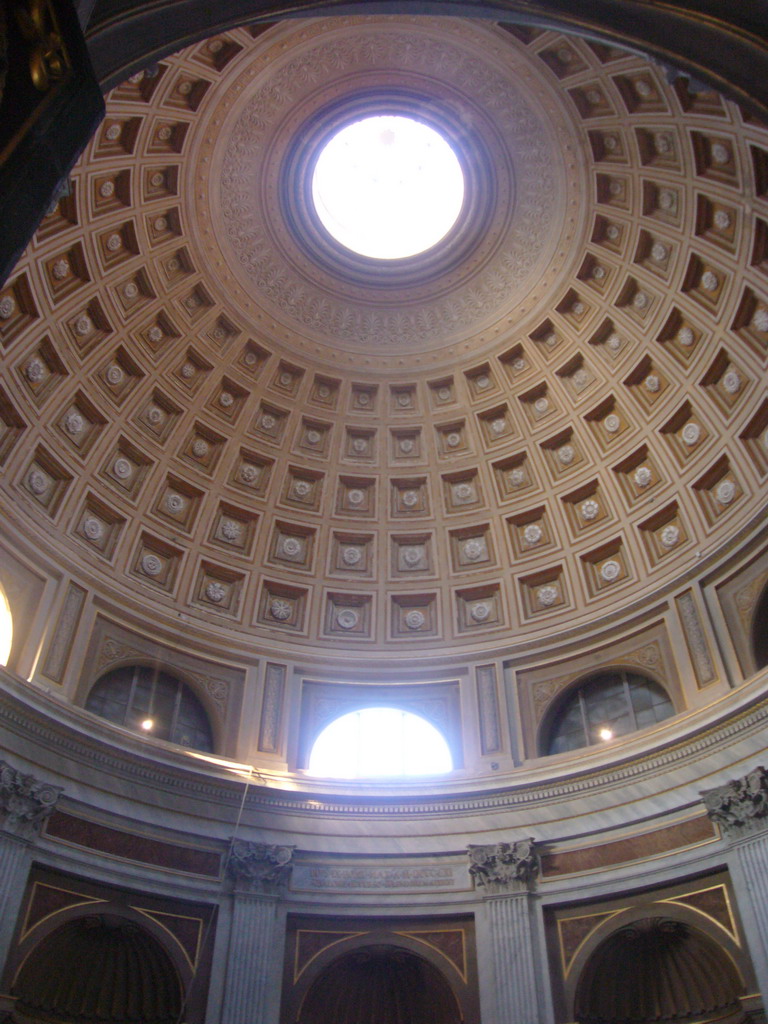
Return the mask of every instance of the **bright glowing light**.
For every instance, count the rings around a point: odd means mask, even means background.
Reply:
[[[602,727],[599,731],[598,735],[600,739],[604,741],[608,741],[612,739],[614,735],[613,730],[607,727]]]
[[[12,644],[13,629],[12,617],[8,601],[1,587],[0,590],[0,666],[6,666],[9,658]]]
[[[336,240],[358,254],[379,259],[400,259],[428,250],[446,235],[457,219],[464,198],[464,179],[458,159],[449,145],[435,130],[410,118],[399,116],[375,116],[347,125],[327,143],[319,156],[313,176],[312,191],[315,209],[323,225]]]
[[[347,714],[337,719],[324,729],[314,744],[308,768],[310,774],[332,778],[368,778],[443,774],[452,770],[452,758],[446,741],[437,729],[419,716],[398,709],[386,708],[369,708]]]
[[[151,731],[154,726],[154,721],[150,718],[145,718],[141,723],[141,729],[145,731]]]

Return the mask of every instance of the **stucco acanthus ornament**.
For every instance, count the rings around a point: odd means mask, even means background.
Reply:
[[[408,508],[414,508],[418,503],[418,492],[409,489],[402,494],[402,504]]]
[[[546,585],[539,588],[536,594],[539,604],[543,607],[550,607],[555,604],[559,597],[558,589],[554,586],[550,585]]]
[[[121,457],[116,459],[113,465],[113,472],[116,477],[121,480],[126,480],[132,475],[132,464],[128,459]]]
[[[762,333],[768,333],[768,308],[762,307],[758,307],[755,311],[752,317],[752,325],[754,328]]]
[[[620,235],[620,230],[616,224],[609,224],[606,230],[606,236],[611,241],[617,241]],[[620,194],[623,190],[620,183],[616,182],[611,182],[610,190],[613,195]]]
[[[166,497],[165,503],[168,512],[175,515],[183,512],[186,507],[186,501],[184,497],[177,493],[169,493]]]
[[[94,516],[87,516],[83,522],[83,533],[87,539],[93,542],[98,542],[104,536],[104,525],[102,521]]]
[[[413,438],[405,437],[399,440],[398,446],[401,453],[407,455],[412,454],[415,448],[415,443]]]
[[[113,233],[106,239],[106,247],[109,252],[116,252],[122,247],[122,239],[119,233]]]
[[[689,447],[697,444],[701,436],[701,429],[698,424],[691,422],[683,426],[682,435],[682,440]]]
[[[85,421],[83,416],[77,411],[71,411],[65,418],[63,424],[65,431],[72,436],[76,436],[82,432],[85,426]]]
[[[730,161],[731,155],[727,146],[721,143],[717,142],[711,146],[711,154],[713,163],[720,165],[725,165]]]
[[[209,443],[204,439],[199,437],[195,439],[192,445],[192,453],[196,458],[201,459],[205,458],[209,454],[210,448]]]
[[[107,140],[112,141],[119,139],[121,132],[121,126],[117,123],[112,123],[105,129],[105,136]]]
[[[40,781],[30,774],[23,774],[4,761],[0,761],[0,812],[2,816],[1,828],[4,831],[25,839],[32,839],[39,834],[44,823],[53,810],[62,791],[62,787],[54,786]]]
[[[567,444],[560,447],[557,451],[557,455],[559,462],[563,465],[570,465],[574,460],[575,452],[572,446]]]
[[[618,415],[612,413],[605,417],[604,424],[606,431],[610,433],[618,433],[621,423]]]
[[[458,447],[461,443],[461,435],[457,432],[452,432],[446,435],[446,443],[449,447],[453,448]]]
[[[731,215],[725,209],[719,209],[714,213],[713,222],[716,228],[724,231],[729,229],[732,222]]]
[[[613,332],[608,336],[606,343],[609,349],[614,352],[618,351],[621,347],[622,343],[621,337],[617,333]]]
[[[43,495],[49,487],[50,481],[46,474],[39,470],[34,469],[28,474],[27,483],[29,488],[32,493],[38,496]]]
[[[738,372],[734,370],[730,370],[725,373],[722,380],[724,390],[730,395],[734,395],[738,393],[742,385],[742,381]]]
[[[128,282],[123,289],[123,295],[128,300],[132,300],[138,297],[139,291],[137,284],[134,282]]]
[[[227,874],[234,884],[235,888],[265,895],[280,895],[286,891],[292,871],[294,847],[271,845],[232,838],[227,863]]]
[[[416,547],[407,547],[402,550],[402,559],[406,566],[411,567],[417,566],[421,562],[423,555],[423,549]]]
[[[667,258],[669,254],[667,247],[663,244],[659,242],[653,244],[651,251],[651,258],[658,263],[663,263]]]
[[[618,578],[621,572],[621,564],[615,560],[608,560],[601,565],[600,574],[604,582],[613,582]]]
[[[6,320],[11,318],[16,309],[16,303],[13,297],[9,295],[4,295],[0,301],[0,319]]]
[[[307,480],[301,479],[294,480],[293,489],[294,496],[300,499],[306,498],[311,493],[311,485]]]
[[[149,424],[153,426],[160,426],[164,421],[165,415],[162,409],[158,406],[152,406],[149,407],[146,413],[146,418]]]
[[[465,558],[470,561],[476,561],[482,558],[486,555],[486,550],[484,541],[480,538],[471,538],[466,540],[463,546],[463,553]]]
[[[469,871],[476,888],[485,890],[486,894],[499,894],[507,892],[523,892],[532,890],[540,869],[539,860],[535,839],[530,838],[511,843],[502,842],[497,844],[468,846]]]
[[[689,347],[694,343],[695,337],[692,329],[687,326],[682,326],[677,333],[677,339],[682,346]]]
[[[112,387],[121,384],[125,376],[122,368],[119,364],[115,363],[109,366],[105,375],[107,381]]]
[[[205,591],[205,595],[208,600],[214,603],[221,603],[226,596],[226,588],[221,582],[215,581],[211,581],[206,586]]]
[[[676,206],[676,195],[673,191],[664,189],[659,193],[658,202],[660,209],[667,211],[672,211]]]
[[[491,607],[489,603],[485,602],[478,602],[471,606],[470,614],[472,619],[477,622],[485,622],[490,617],[491,611]]]
[[[350,630],[355,628],[359,622],[359,614],[352,609],[343,609],[337,613],[337,623],[343,630]]]
[[[724,785],[704,792],[702,798],[709,816],[727,834],[738,836],[745,833],[761,831],[768,826],[768,774],[764,767],[760,766],[741,778],[732,780]]]
[[[42,359],[34,356],[27,364],[24,371],[27,378],[31,383],[40,383],[46,375],[46,369],[45,364]]]
[[[703,273],[701,280],[701,284],[704,289],[711,292],[715,291],[719,284],[719,280],[717,276],[714,272],[708,270]]]
[[[586,499],[581,506],[581,512],[583,520],[590,521],[596,519],[600,511],[599,503],[594,499]]]
[[[242,535],[242,528],[241,524],[234,520],[224,518],[221,522],[219,530],[222,537],[226,540],[233,543],[239,540]]]
[[[523,530],[523,536],[526,544],[530,546],[534,546],[540,543],[543,535],[542,528],[536,523],[528,523]]]
[[[163,563],[157,555],[149,553],[144,555],[141,561],[141,566],[143,573],[151,577],[158,577],[162,571]]]
[[[351,546],[348,546],[342,549],[341,556],[342,560],[345,565],[352,566],[358,565],[362,559],[362,552],[360,548]]]
[[[114,183],[110,178],[101,183],[99,189],[99,193],[102,198],[110,198],[114,195],[115,189]]]
[[[358,488],[353,488],[348,491],[348,501],[350,505],[356,507],[362,505],[364,501],[365,495],[363,490]]]
[[[52,271],[52,275],[56,281],[62,281],[68,277],[70,273],[70,263],[65,259],[59,259],[53,264]]]
[[[647,308],[649,304],[649,298],[646,292],[641,291],[637,291],[632,300],[632,304],[636,310],[643,310]]]
[[[282,550],[284,555],[291,558],[303,557],[304,551],[304,547],[302,542],[299,538],[292,536],[287,536],[282,539]]]
[[[510,485],[515,488],[522,486],[525,482],[525,472],[520,468],[516,468],[511,470],[508,477]]]
[[[734,499],[736,495],[736,484],[732,481],[727,479],[720,482],[717,486],[715,493],[716,500],[721,504],[726,505],[731,503]]]
[[[271,601],[269,608],[270,613],[273,618],[279,621],[285,621],[290,618],[292,609],[290,603],[286,600],[280,598],[276,598]]]
[[[93,329],[93,324],[89,316],[85,315],[81,315],[76,320],[74,325],[75,333],[79,336],[84,337],[90,333]]]
[[[410,609],[405,616],[405,623],[409,630],[419,630],[425,625],[426,619],[424,613],[417,609]]]
[[[645,382],[646,390],[652,393],[658,393],[661,386],[660,378],[655,374],[651,374],[646,377]]]
[[[636,469],[634,476],[634,480],[637,486],[642,488],[646,487],[651,483],[652,477],[652,471],[646,466],[641,466]]]

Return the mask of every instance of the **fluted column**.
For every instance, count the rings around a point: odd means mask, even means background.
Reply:
[[[757,979],[761,989],[764,1005],[768,1008],[768,773],[761,765],[745,776],[703,793],[702,797],[710,817],[720,828],[724,838],[729,842],[736,860],[731,869],[737,898]]]
[[[46,819],[54,808],[61,792],[61,788],[41,782],[32,775],[21,773],[4,761],[0,761],[0,968],[4,965],[15,926],[32,858],[32,846]]]
[[[293,848],[232,840],[226,872],[232,885],[233,910],[226,970],[225,993],[221,1024],[276,1024],[279,1007],[279,984],[284,937],[279,931],[279,905],[290,878]]]
[[[476,888],[483,895],[483,905],[477,917],[478,938],[479,947],[488,950],[491,962],[486,985],[481,983],[482,1018],[492,1024],[540,1024],[543,1020],[543,1001],[541,997],[541,969],[533,893],[539,869],[539,862],[533,838],[510,843],[469,847],[470,872]]]

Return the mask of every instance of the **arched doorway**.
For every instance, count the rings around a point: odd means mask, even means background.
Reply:
[[[576,991],[574,1017],[578,1024],[646,1024],[650,1022],[699,1022],[715,1018],[721,1024],[739,1024],[747,1019],[742,1011],[739,996],[744,991],[738,970],[722,948],[704,933],[682,921],[659,917],[646,917],[616,930],[597,947],[584,968]]]
[[[456,999],[447,981],[437,969],[426,960],[405,949],[389,945],[376,945],[356,949],[333,961],[318,977],[308,992],[301,1010],[299,1024],[462,1024],[463,1019]]]

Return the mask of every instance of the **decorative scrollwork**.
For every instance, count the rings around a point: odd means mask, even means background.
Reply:
[[[728,833],[739,834],[768,827],[768,803],[768,772],[760,765],[745,776],[729,782],[723,786],[704,792],[702,796],[709,817]]]
[[[232,838],[227,865],[227,873],[234,882],[237,888],[259,893],[277,895],[283,893],[287,887],[292,871],[293,847],[273,845],[236,839]]]
[[[532,837],[512,843],[502,842],[497,844],[468,847],[469,871],[476,886],[489,892],[518,891],[531,889],[539,871],[539,860],[535,841]]]
[[[61,787],[51,785],[40,781],[30,774],[23,774],[5,762],[0,761],[0,809],[3,830],[27,838],[32,838],[39,833],[46,819],[53,810],[62,791]]]

